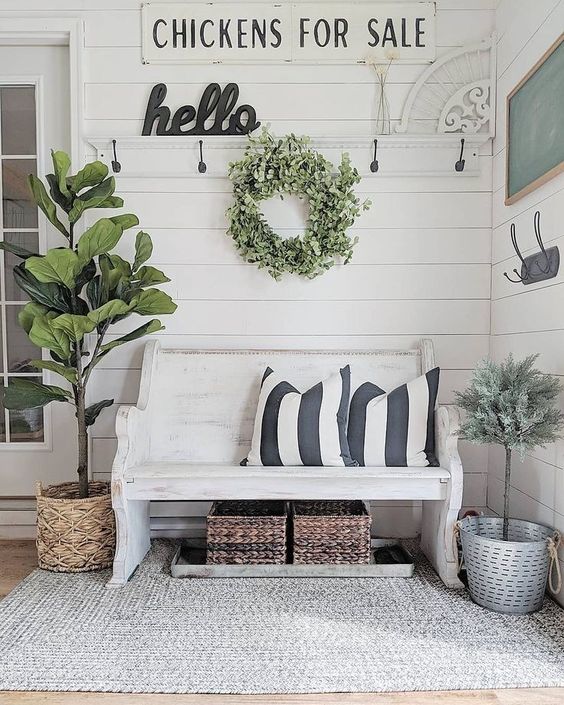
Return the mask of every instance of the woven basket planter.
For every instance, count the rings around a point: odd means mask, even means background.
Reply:
[[[207,519],[207,564],[286,564],[286,536],[287,514],[285,502],[280,501],[220,501],[213,504]]]
[[[90,482],[89,487],[89,497],[85,499],[78,499],[78,483],[70,482],[43,488],[39,482],[37,489],[37,546],[39,566],[44,569],[60,572],[84,572],[110,567],[113,561],[116,539],[114,515],[111,502],[110,485],[104,482]]]
[[[370,562],[371,542],[371,518],[362,500],[348,501],[314,501],[292,502],[291,507],[293,534],[293,564],[366,564]]]

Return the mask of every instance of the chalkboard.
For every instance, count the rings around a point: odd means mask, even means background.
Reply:
[[[507,153],[506,194],[505,204],[510,205],[535,189],[564,170],[564,33],[558,39],[512,91],[507,98]]]

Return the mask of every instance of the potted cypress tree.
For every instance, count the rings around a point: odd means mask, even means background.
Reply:
[[[502,445],[505,451],[504,500],[502,517],[467,517],[458,523],[468,578],[468,586],[472,599],[480,605],[499,612],[523,614],[539,609],[542,603],[550,568],[554,565],[558,569],[556,550],[560,540],[559,533],[537,523],[510,518],[510,498],[512,455],[514,451],[519,452],[523,461],[525,452],[555,441],[563,424],[564,416],[557,406],[557,396],[563,390],[557,378],[543,373],[534,367],[537,354],[518,362],[510,354],[504,362],[497,363],[485,360],[478,365],[468,388],[463,392],[456,392],[456,402],[467,413],[459,434],[472,443]],[[550,580],[550,587],[558,592],[559,584],[555,587]]]
[[[77,572],[110,566],[115,548],[115,526],[108,483],[88,481],[89,429],[102,411],[113,403],[113,399],[103,399],[87,404],[87,391],[93,370],[113,349],[163,328],[159,319],[153,318],[120,337],[106,338],[112,326],[135,314],[149,316],[173,313],[177,306],[167,294],[154,286],[170,281],[161,271],[145,264],[153,252],[150,235],[142,231],[136,234],[134,260],[130,263],[113,251],[126,230],[138,225],[138,217],[129,213],[100,218],[78,237],[76,233],[79,220],[87,210],[121,208],[124,200],[114,195],[115,181],[103,163],[95,160],[73,175],[69,175],[70,159],[66,152],[52,152],[53,173],[46,175],[47,187],[34,175],[29,175],[29,184],[34,201],[61,235],[63,245],[49,250],[43,255],[0,241],[0,247],[23,260],[14,269],[15,281],[30,299],[20,312],[19,321],[33,344],[48,351],[50,357],[31,361],[33,367],[60,376],[63,386],[47,384],[24,378],[14,378],[7,387],[1,389],[5,408],[13,410],[38,409],[52,402],[71,404],[75,408],[78,442],[77,481],[38,489],[38,554],[40,566],[51,570]]]

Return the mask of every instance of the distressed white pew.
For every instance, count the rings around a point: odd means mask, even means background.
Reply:
[[[371,379],[388,391],[435,366],[432,342],[424,339],[419,349],[404,351],[271,351],[245,350],[215,351],[162,349],[156,340],[146,344],[137,406],[119,407],[116,423],[118,447],[112,470],[112,497],[117,526],[117,547],[110,585],[125,584],[150,547],[150,500],[290,499],[423,500],[421,546],[446,585],[459,588],[453,542],[453,527],[462,503],[462,467],[457,448],[458,413],[453,407],[439,406],[435,412],[436,442],[440,467],[416,468],[242,467],[239,463],[249,450],[261,377],[267,364],[306,388],[345,364],[351,363],[352,385]]]

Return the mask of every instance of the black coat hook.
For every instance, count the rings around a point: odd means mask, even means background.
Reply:
[[[378,140],[374,139],[373,143],[374,145],[373,160],[370,165],[370,170],[373,174],[374,173],[378,172],[379,168],[379,163],[377,159],[377,154]]]
[[[114,173],[119,173],[121,170],[121,165],[117,158],[116,149],[116,140],[114,139],[112,140],[113,152],[113,159],[111,162],[112,169]]]
[[[203,140],[199,140],[199,149],[200,157],[198,165],[198,172],[202,174],[207,172],[207,166],[203,159]]]
[[[540,211],[537,210],[534,215],[534,229],[537,242],[545,259],[545,263],[542,267],[538,259],[536,262],[539,269],[543,274],[548,274],[550,270],[550,260],[546,250],[543,243],[540,230]]]
[[[528,268],[524,258],[521,253],[517,243],[516,234],[515,224],[511,222],[510,230],[510,234],[512,243],[516,253],[522,263],[521,274],[515,268],[512,270],[517,276],[516,281],[508,276],[507,272],[502,273],[508,280],[513,283],[520,283],[527,279],[528,275]]]
[[[455,164],[454,167],[456,172],[461,172],[464,170],[465,164],[465,159],[463,159],[465,140],[464,138],[461,138],[461,143],[459,159]]]

